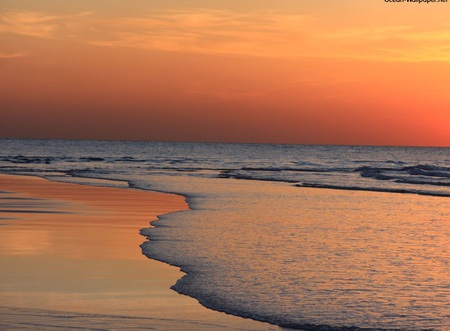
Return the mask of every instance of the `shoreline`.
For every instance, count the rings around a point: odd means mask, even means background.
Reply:
[[[177,293],[169,288],[184,274],[178,268],[148,258],[143,255],[139,246],[147,239],[138,233],[140,229],[147,227],[161,215],[189,209],[183,196],[167,193],[54,182],[37,177],[0,174],[0,192],[1,211],[0,258],[7,271],[1,275],[0,314],[3,325],[11,330],[23,329],[25,323],[51,327],[56,323],[61,327],[61,312],[75,316],[65,320],[77,323],[66,328],[87,327],[92,320],[80,318],[88,312],[97,323],[105,323],[114,328],[118,317],[128,319],[131,324],[138,326],[142,323],[159,330],[181,330],[192,323],[196,329],[216,329],[271,330],[280,329],[275,326],[217,312],[204,307],[194,299]]]

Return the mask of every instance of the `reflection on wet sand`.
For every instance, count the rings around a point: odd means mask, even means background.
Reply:
[[[36,178],[27,178],[12,176],[1,176],[1,184],[3,192],[0,196],[0,206],[2,230],[0,234],[0,257],[3,265],[7,266],[1,276],[1,302],[12,306],[57,308],[82,311],[91,305],[96,306],[100,301],[102,309],[112,312],[122,306],[118,297],[132,295],[140,299],[129,310],[142,310],[148,297],[156,296],[158,292],[166,292],[169,287],[179,274],[176,270],[162,264],[158,267],[157,274],[149,278],[149,273],[156,263],[142,256],[139,245],[144,241],[138,229],[148,226],[149,221],[156,219],[157,215],[186,208],[186,204],[180,196],[138,191],[55,183]]]
[[[0,175],[0,225],[0,262],[2,269],[0,276],[0,320],[4,321],[0,326],[13,330],[22,329],[24,321],[30,325],[61,325],[58,310],[83,313],[123,315],[167,320],[138,322],[132,318],[128,322],[153,326],[162,325],[161,329],[183,329],[187,320],[205,323],[212,321],[218,323],[217,327],[235,323],[237,328],[270,329],[275,327],[207,310],[192,299],[178,294],[168,288],[182,275],[177,269],[144,257],[139,246],[145,239],[139,233],[140,229],[146,227],[161,214],[186,209],[187,205],[181,196],[151,192],[87,186],[51,182],[38,178]],[[95,315],[96,323],[105,323],[115,327],[119,325],[117,319]],[[75,327],[90,326],[89,321],[81,318]],[[46,313],[29,311],[36,308],[54,311]],[[198,329],[210,329],[207,325],[199,324]],[[38,324],[33,324],[33,318],[38,313]]]

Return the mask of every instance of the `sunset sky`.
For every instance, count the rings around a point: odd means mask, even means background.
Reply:
[[[450,3],[394,3],[383,0],[245,0],[237,1],[213,0],[0,0],[0,137],[151,140],[166,141],[260,142],[269,143],[404,145],[450,146]]]

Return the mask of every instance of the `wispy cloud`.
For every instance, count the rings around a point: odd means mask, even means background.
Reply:
[[[66,23],[66,21],[72,19],[90,15],[90,13],[86,12],[73,15],[50,15],[38,12],[24,11],[11,11],[0,15],[0,33],[8,33],[43,38],[49,38],[54,37],[58,29]]]
[[[450,30],[448,26],[443,26],[439,28],[425,30],[414,26],[399,25],[397,26],[386,26],[360,27],[349,29],[342,29],[334,31],[322,31],[320,37],[329,45],[334,47],[341,56],[345,57],[374,60],[397,61],[417,62],[428,61],[450,61],[450,47],[445,45],[450,45]]]
[[[147,17],[133,18],[125,18],[111,22],[111,34],[109,40],[98,40],[90,42],[97,45],[110,46],[135,47],[168,51],[176,51],[246,55],[261,55],[262,50],[275,46],[267,55],[271,56],[279,53],[280,48],[285,42],[289,25],[295,25],[297,29],[306,28],[313,17],[308,15],[281,15],[255,12],[247,13],[238,13],[222,10],[198,10],[178,11],[173,10],[153,13]]]
[[[90,44],[114,47],[132,47],[168,51],[209,53],[272,57],[283,57],[346,58],[391,61],[450,61],[448,47],[444,46],[450,44],[450,30],[448,26],[428,31],[420,30],[416,27],[405,25],[381,26],[358,26],[351,28],[344,28],[335,26],[325,18],[310,15],[284,14],[265,12],[236,13],[224,10],[189,10],[181,11],[171,10],[167,11],[154,12],[145,17],[125,18],[103,22],[103,29],[109,31],[108,36],[89,41]]]
[[[28,55],[24,52],[14,52],[10,53],[0,52],[0,60],[2,59],[6,59],[17,58],[26,56]]]
[[[330,18],[304,14],[290,14],[266,11],[237,12],[226,10],[195,9],[153,11],[139,17],[103,17],[87,12],[70,15],[51,15],[43,13],[18,11],[7,12],[0,15],[0,33],[16,34],[41,38],[72,38],[80,42],[103,47],[123,47],[176,52],[184,52],[282,58],[343,58],[380,61],[450,61],[450,30],[450,25],[423,27],[408,25],[374,25],[340,26]]]
[[[233,86],[223,86],[219,89],[213,87],[209,85],[205,85],[200,83],[194,83],[184,88],[183,94],[208,97],[212,97],[217,99],[226,100],[241,99],[258,98],[264,95],[262,92],[254,90],[249,90],[249,91]]]

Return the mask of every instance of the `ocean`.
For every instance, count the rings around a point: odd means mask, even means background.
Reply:
[[[140,230],[143,236],[142,253],[149,257],[180,267],[186,275],[171,287],[178,292],[195,298],[208,308],[289,328],[307,330],[450,330],[450,148],[445,148],[196,143],[101,141],[26,140],[0,139],[0,172],[5,174],[34,175],[57,181],[175,193],[184,195],[191,210],[164,215],[150,227]]]

